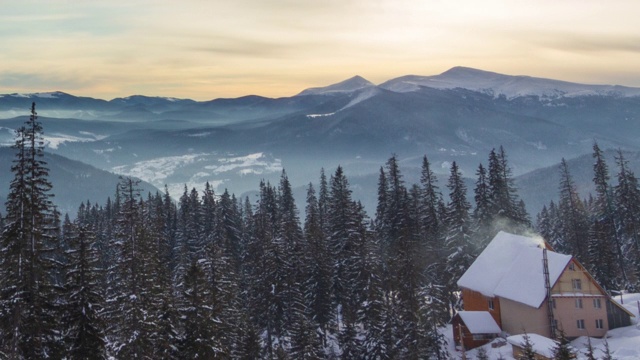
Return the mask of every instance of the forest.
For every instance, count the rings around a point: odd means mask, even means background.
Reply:
[[[487,165],[478,165],[472,199],[467,199],[467,188],[457,164],[452,162],[447,183],[440,186],[425,155],[418,184],[405,184],[395,154],[380,169],[375,216],[368,216],[353,194],[343,168],[339,167],[328,175],[320,168],[318,182],[308,184],[304,220],[296,206],[285,170],[278,184],[260,182],[258,197],[240,199],[226,190],[217,195],[208,184],[202,192],[187,187],[176,202],[168,191],[142,194],[135,179],[122,177],[113,198],[80,204],[75,220],[59,213],[51,202],[54,193],[44,156],[43,130],[33,103],[30,117],[17,133],[10,189],[2,222],[0,265],[0,357],[10,359],[230,359],[448,359],[440,329],[462,305],[455,282],[500,229],[521,234],[539,233],[557,252],[574,255],[609,292],[640,288],[640,185],[619,151],[614,185],[598,144],[593,145],[595,195],[580,198],[564,158],[559,169],[563,178],[558,186],[559,200],[544,207],[533,223],[515,189],[505,149],[500,147],[489,152]]]

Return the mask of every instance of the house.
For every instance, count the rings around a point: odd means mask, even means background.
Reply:
[[[488,313],[503,331],[510,334],[520,334],[524,332],[553,338],[557,329],[562,329],[568,339],[585,335],[596,337],[604,336],[609,329],[630,325],[632,314],[611,299],[605,291],[579,262],[571,256],[553,252],[542,239],[499,232],[457,282],[461,290],[465,311],[479,311]],[[466,348],[472,348],[472,342],[463,337],[462,340]],[[460,331],[454,326],[454,334]]]
[[[481,346],[491,341],[500,335],[501,330],[491,315],[485,311],[459,311],[454,317],[452,321],[454,328],[459,329],[453,333],[455,344],[464,344],[469,348]]]

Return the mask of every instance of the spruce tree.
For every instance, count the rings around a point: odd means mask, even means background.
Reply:
[[[116,219],[116,233],[113,240],[112,246],[117,249],[119,256],[113,270],[113,276],[108,297],[110,319],[114,324],[110,332],[115,341],[113,343],[117,356],[135,359],[150,357],[153,352],[151,337],[153,330],[151,324],[145,320],[150,310],[151,292],[149,268],[151,264],[150,256],[151,252],[150,240],[143,223],[144,202],[140,198],[138,187],[139,181],[123,177],[118,185],[118,191],[121,202]]]
[[[587,336],[588,343],[587,344],[586,359],[589,360],[597,360],[594,353],[594,349],[591,342],[591,338]]]
[[[518,206],[519,200],[505,152],[502,145],[497,153],[494,148],[490,153],[488,168],[488,183],[490,198],[490,212],[493,216],[494,226],[491,237],[500,230],[506,230],[517,233],[526,230],[529,225],[528,216],[525,210]]]
[[[608,169],[604,156],[598,145],[594,143],[593,149],[594,167],[594,176],[593,180],[596,188],[596,195],[592,210],[593,218],[591,222],[589,242],[589,261],[592,266],[592,270],[595,277],[604,288],[609,290],[616,289],[621,285],[625,286],[629,283],[625,270],[624,259],[615,222]]]
[[[473,247],[471,241],[471,228],[469,212],[471,207],[466,198],[466,187],[463,180],[462,175],[456,163],[452,162],[451,173],[447,186],[450,192],[449,195],[450,200],[447,206],[446,220],[447,230],[445,241],[445,245],[448,252],[446,267],[447,281],[447,290],[449,295],[451,307],[456,301],[454,293],[457,291],[457,281],[471,264],[474,259]]]
[[[613,194],[616,207],[616,216],[619,221],[620,234],[625,256],[625,264],[627,264],[628,272],[630,279],[629,290],[635,290],[640,288],[640,188],[638,180],[634,174],[629,168],[628,162],[624,157],[623,153],[619,150],[616,157],[616,163],[619,169],[617,176],[618,184],[614,187]]]
[[[575,359],[576,355],[570,345],[568,339],[567,339],[563,330],[560,330],[559,333],[556,346],[552,350],[553,356],[555,360],[568,360]]]
[[[443,200],[437,184],[437,178],[431,169],[430,164],[426,156],[424,155],[421,170],[421,175],[420,180],[422,201],[419,213],[419,226],[421,226],[420,233],[422,238],[421,242],[427,253],[424,260],[425,264],[430,264],[440,260],[442,256],[443,240],[443,220],[444,215],[441,211],[440,207]]]
[[[480,347],[477,352],[476,360],[489,360],[488,354],[487,353],[486,348],[482,347]]]
[[[0,324],[3,335],[0,341],[0,350],[10,358],[45,358],[49,347],[56,347],[54,333],[59,325],[54,322],[55,304],[58,299],[52,287],[55,280],[50,277],[52,255],[50,253],[56,246],[56,238],[52,236],[51,231],[55,226],[54,222],[55,216],[51,202],[51,184],[48,179],[48,170],[43,159],[44,153],[43,130],[33,103],[31,107],[31,113],[24,126],[18,129],[16,141],[13,148],[16,152],[16,157],[11,168],[14,177],[9,186],[9,193],[7,197],[5,225],[2,235],[0,274],[2,285],[0,292]]]
[[[524,341],[521,345],[523,352],[518,358],[518,360],[536,360],[536,354],[533,349],[533,345],[531,342],[530,338],[526,332],[523,337]]]
[[[611,353],[609,345],[607,340],[605,338],[604,343],[604,350],[603,352],[604,354],[601,360],[615,360],[612,353]]]
[[[554,244],[555,250],[564,253],[570,253],[583,263],[588,264],[589,259],[588,252],[588,223],[586,210],[584,205],[579,196],[574,182],[565,159],[563,158],[560,165],[560,172],[559,199],[558,206],[561,236],[559,237],[565,241]]]
[[[331,268],[329,250],[327,244],[327,240],[321,227],[318,203],[313,186],[309,184],[307,192],[307,204],[305,210],[306,215],[304,227],[304,235],[306,243],[304,258],[307,265],[307,270],[306,283],[305,287],[306,291],[305,297],[312,317],[318,324],[325,340],[327,327],[331,319],[331,299],[330,295],[331,281]]]
[[[184,303],[181,310],[185,331],[184,338],[180,346],[180,352],[184,358],[193,359],[199,358],[210,359],[222,359],[228,356],[221,352],[219,348],[215,346],[213,330],[218,319],[211,316],[211,310],[207,303],[207,295],[205,276],[197,261],[193,261],[189,267],[185,276],[183,293]]]
[[[94,234],[86,225],[72,224],[68,223],[65,230],[65,236],[68,246],[66,253],[68,261],[65,286],[67,315],[62,321],[68,329],[65,335],[67,339],[66,350],[70,359],[106,359],[105,324],[102,315],[105,304],[104,296],[100,282],[100,277],[103,270],[99,266],[99,257]]]
[[[476,173],[477,179],[474,190],[474,199],[476,205],[473,212],[473,231],[475,235],[477,252],[481,252],[484,248],[495,235],[492,222],[493,222],[494,218],[492,214],[492,208],[491,195],[487,178],[487,174],[485,168],[480,164]]]

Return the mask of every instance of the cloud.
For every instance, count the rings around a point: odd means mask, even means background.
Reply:
[[[377,82],[409,73],[430,75],[457,65],[465,65],[499,72],[525,74],[579,81],[581,73],[591,79],[596,72],[603,74],[601,78],[620,79],[619,74],[634,72],[629,64],[637,64],[640,45],[640,29],[634,2],[623,0],[619,6],[596,2],[541,0],[534,4],[521,1],[507,2],[497,0],[452,2],[443,0],[336,0],[314,1],[284,0],[246,0],[224,1],[196,0],[171,1],[129,0],[125,2],[82,2],[65,0],[26,0],[3,5],[0,17],[0,86],[4,89],[33,87],[32,92],[53,89],[97,92],[82,94],[92,96],[123,96],[138,92],[157,95],[208,99],[216,96],[227,97],[251,93],[270,96],[292,95],[307,87],[343,80],[357,73]],[[636,77],[623,78],[627,86]]]
[[[536,42],[543,46],[557,50],[569,52],[592,53],[625,52],[640,53],[640,35],[634,34],[590,34],[568,33],[551,33],[553,34],[535,35]]]

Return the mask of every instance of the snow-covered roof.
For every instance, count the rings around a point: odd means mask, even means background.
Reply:
[[[540,306],[546,297],[546,292],[543,271],[543,250],[544,242],[540,239],[516,235],[500,231],[457,282],[458,286],[479,292],[488,297],[498,296],[525,304],[536,308]],[[550,282],[552,286],[556,282],[571,259],[571,256],[547,251]]]
[[[459,311],[458,314],[466,326],[472,334],[497,334],[501,332],[501,329],[490,314],[489,312],[485,311]]]
[[[548,358],[553,358],[553,349],[557,346],[557,342],[551,339],[534,333],[526,334],[529,338],[529,342],[532,344],[532,348],[535,353],[539,354]],[[518,335],[509,336],[506,340],[512,345],[515,345],[520,347],[524,347],[525,339],[524,340],[525,334]]]

